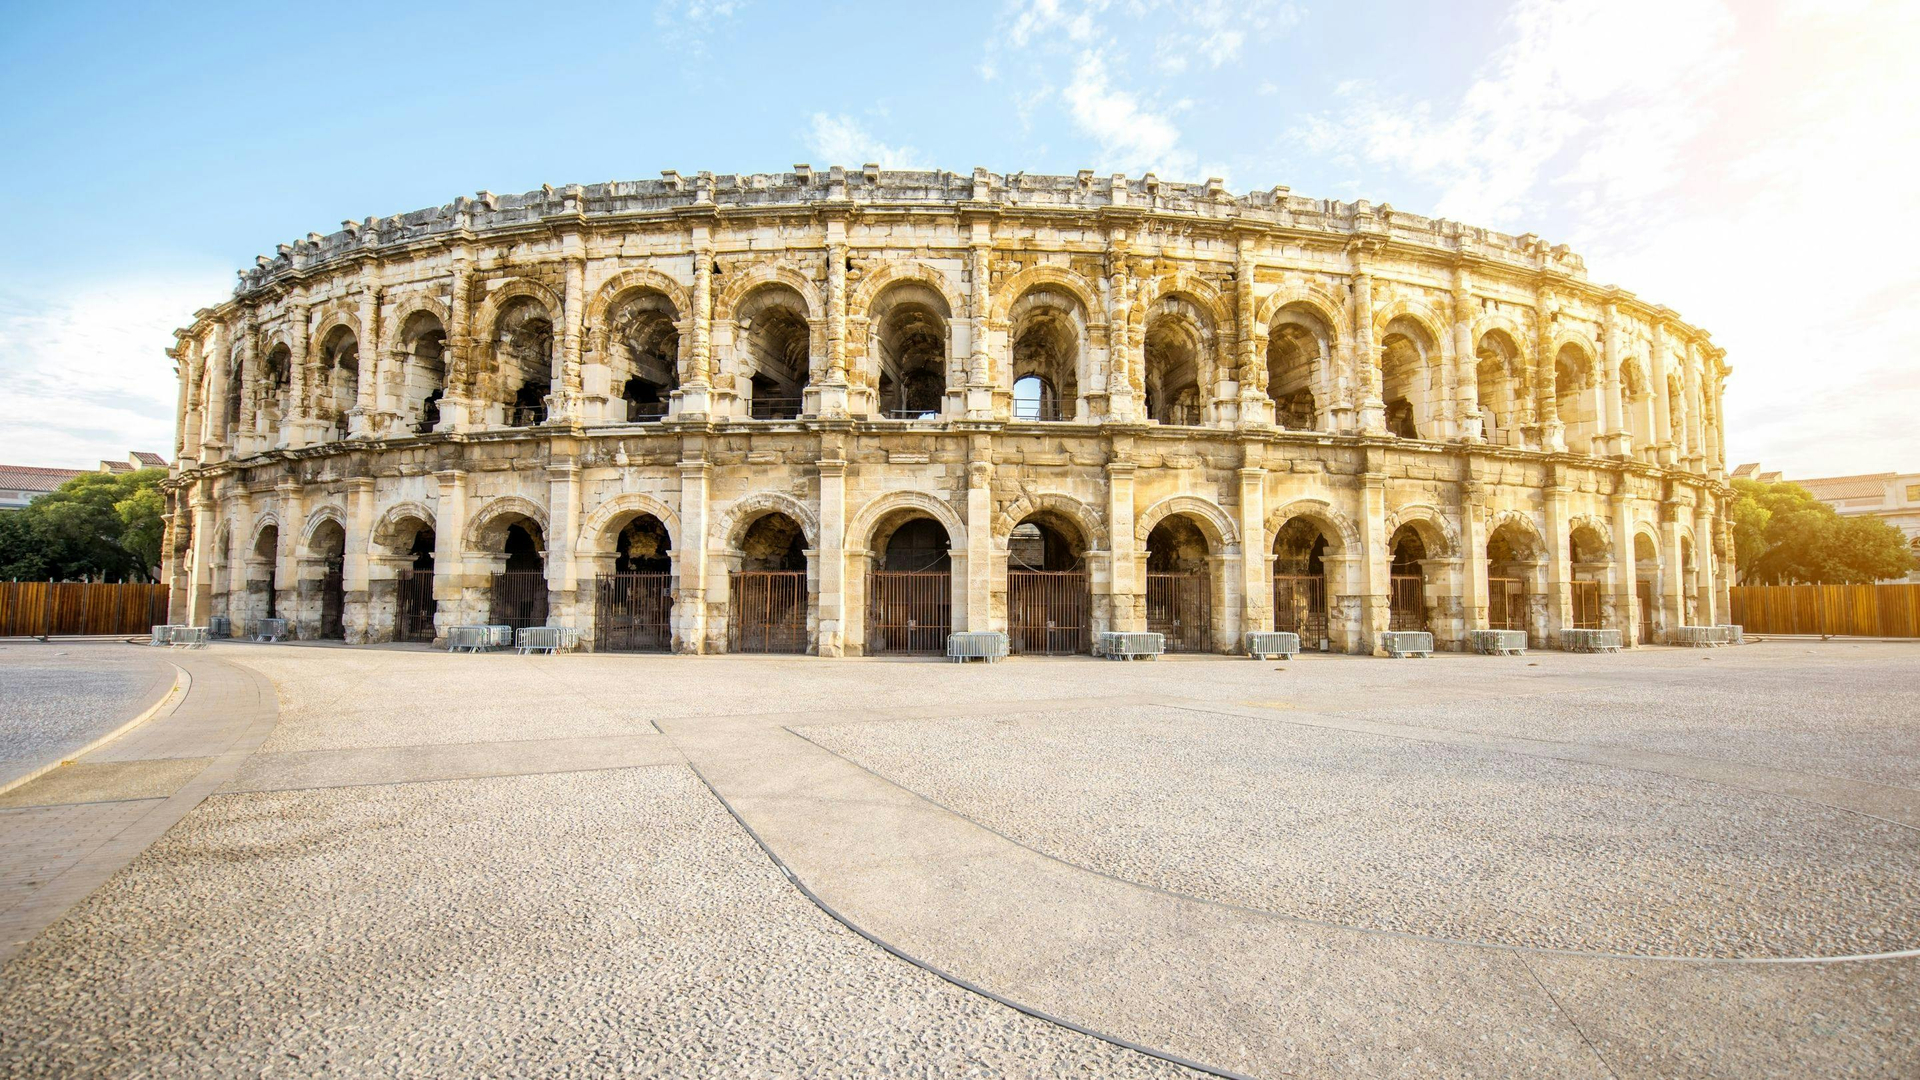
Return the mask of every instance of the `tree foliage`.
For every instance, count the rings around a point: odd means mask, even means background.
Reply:
[[[84,473],[66,482],[59,489],[36,498],[22,510],[0,513],[0,580],[71,580],[154,581],[161,559],[164,499],[157,486],[167,473],[159,468],[122,473]]]
[[[1798,485],[1786,482],[1766,483],[1735,479],[1736,498],[1731,514],[1738,568],[1743,584],[1861,584],[1901,577],[1913,569],[1913,557],[1900,530],[1874,516],[1842,516]]]

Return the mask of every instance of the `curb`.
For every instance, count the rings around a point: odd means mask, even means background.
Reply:
[[[4,794],[33,781],[56,769],[73,763],[157,716],[170,705],[175,706],[184,701],[191,687],[192,679],[186,670],[174,665],[176,672],[175,679],[167,692],[145,710],[112,731],[101,736],[82,747],[16,778],[0,783],[0,794]]]

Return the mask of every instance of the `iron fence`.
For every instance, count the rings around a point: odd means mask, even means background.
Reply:
[[[1328,635],[1328,614],[1325,578],[1321,576],[1275,573],[1273,585],[1274,630],[1298,635],[1304,647],[1319,649]]]
[[[548,616],[548,588],[544,573],[537,571],[508,571],[492,575],[489,623],[517,628],[546,624]]]
[[[1060,656],[1090,651],[1090,596],[1088,576],[1084,571],[1008,571],[1009,634],[1011,652]]]
[[[867,652],[878,654],[913,654],[940,655],[944,652],[951,627],[951,574],[944,571],[872,571],[868,581]]]
[[[437,607],[434,597],[434,575],[432,570],[402,569],[396,578],[395,611],[395,639],[401,641],[432,641],[436,635],[435,618]]]
[[[739,571],[730,575],[729,647],[731,651],[750,653],[805,653],[808,647],[807,620],[808,594],[806,573],[802,571]]]
[[[1146,606],[1148,631],[1164,635],[1166,652],[1206,652],[1212,649],[1210,608],[1211,584],[1208,574],[1148,572],[1147,577]]]
[[[629,652],[663,652],[671,649],[672,575],[665,573],[618,573],[598,576],[595,618],[595,648],[600,651]]]

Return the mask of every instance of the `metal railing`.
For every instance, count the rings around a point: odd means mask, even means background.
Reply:
[[[1109,659],[1120,660],[1157,658],[1166,651],[1165,635],[1149,632],[1104,632],[1099,635],[1099,653]]]
[[[804,571],[740,571],[730,575],[729,649],[735,652],[758,653],[806,653],[808,646],[808,598],[807,576]]]
[[[996,631],[984,632],[963,632],[951,634],[947,640],[946,656],[957,663],[975,659],[996,662],[1009,654],[1009,635]]]
[[[635,423],[657,422],[667,417],[669,406],[667,402],[629,402],[627,410],[627,421]]]
[[[939,655],[948,643],[951,626],[951,574],[945,571],[876,571],[869,573],[868,586],[867,652],[875,654],[916,654]]]
[[[1083,571],[1008,571],[1009,634],[1013,652],[1049,655],[1066,655],[1088,652],[1090,643],[1090,596],[1087,572]]]
[[[1608,653],[1621,651],[1622,645],[1620,632],[1613,629],[1571,628],[1562,632],[1562,644],[1564,651],[1583,653]]]
[[[579,639],[578,631],[571,627],[555,626],[529,626],[520,628],[516,631],[514,646],[517,653],[524,655],[535,653],[555,654],[577,647]]]
[[[1301,643],[1299,635],[1291,632],[1257,631],[1245,634],[1245,647],[1250,658],[1263,659],[1278,657],[1284,659],[1293,659],[1300,651]]]
[[[793,420],[799,417],[803,402],[802,395],[772,395],[752,397],[749,406],[749,417],[755,420]]]
[[[1474,652],[1486,655],[1523,655],[1528,647],[1527,634],[1523,631],[1500,629],[1478,629],[1468,631],[1468,642]]]
[[[1013,404],[1012,415],[1015,420],[1052,422],[1064,419],[1058,401],[1022,401],[1016,400]]]
[[[1164,636],[1166,650],[1172,652],[1206,652],[1212,649],[1210,606],[1212,581],[1207,573],[1168,573],[1148,572],[1146,582],[1146,608],[1148,630]]]
[[[1431,633],[1423,631],[1388,631],[1382,634],[1381,643],[1390,658],[1423,657],[1431,657],[1433,650],[1433,639]]]
[[[627,573],[602,575],[597,580],[595,618],[595,648],[599,651],[626,652],[664,652],[670,650],[672,637],[672,575],[667,573]]]

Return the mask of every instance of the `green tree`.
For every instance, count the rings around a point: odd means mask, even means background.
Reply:
[[[149,469],[125,473],[86,473],[69,480],[58,489],[33,500],[26,508],[4,515],[7,524],[0,528],[0,577],[25,580],[58,579],[153,580],[160,560],[164,500],[157,488],[166,471]]]
[[[1797,484],[1735,480],[1736,498],[1730,514],[1741,581],[1750,584],[1835,583],[1867,583],[1899,577],[1911,570],[1914,561],[1900,530],[1875,517],[1843,517]]]

